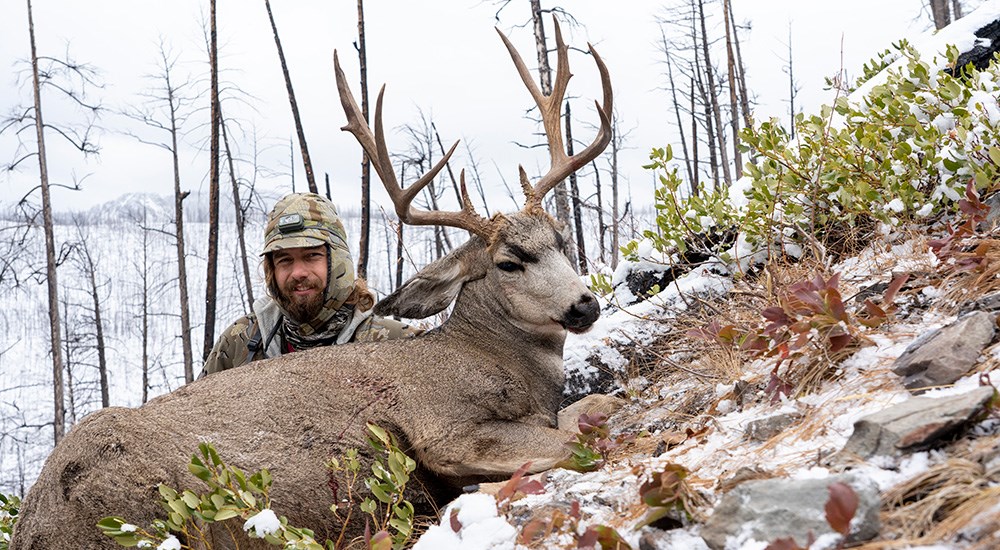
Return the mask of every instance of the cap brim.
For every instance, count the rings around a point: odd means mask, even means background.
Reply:
[[[299,248],[307,248],[326,245],[327,241],[315,238],[303,236],[296,236],[294,237],[284,237],[275,239],[266,246],[261,254],[262,255],[284,249]]]

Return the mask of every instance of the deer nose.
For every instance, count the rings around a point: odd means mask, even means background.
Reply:
[[[600,307],[597,301],[592,294],[588,293],[582,296],[565,314],[562,321],[563,326],[568,330],[575,333],[583,332],[590,328],[600,315]]]

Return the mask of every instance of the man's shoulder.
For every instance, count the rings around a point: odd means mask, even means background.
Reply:
[[[423,329],[414,326],[394,319],[372,315],[360,324],[355,332],[354,341],[361,342],[380,341],[413,337],[424,333]]]

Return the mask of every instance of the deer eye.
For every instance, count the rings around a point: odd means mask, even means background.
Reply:
[[[523,271],[524,269],[522,265],[512,262],[508,261],[504,261],[496,264],[498,268],[504,271],[509,272]]]

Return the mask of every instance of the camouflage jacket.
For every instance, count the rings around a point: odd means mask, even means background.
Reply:
[[[275,302],[268,296],[257,301],[254,305],[254,312],[237,320],[223,332],[210,353],[199,377],[240,366],[252,361],[284,354],[281,336],[273,334],[281,319],[281,314]],[[369,342],[411,337],[421,334],[422,330],[392,319],[372,315],[371,311],[363,312],[355,310],[353,317],[337,338],[336,345],[352,342]],[[249,343],[257,334],[257,351],[251,356]]]

